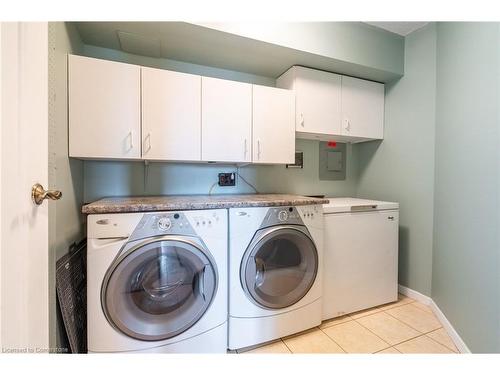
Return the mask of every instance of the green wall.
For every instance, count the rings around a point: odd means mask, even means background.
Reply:
[[[500,346],[500,144],[500,27],[498,23],[436,23],[407,35],[405,43],[405,77],[386,86],[385,128],[383,142],[372,142],[353,146],[358,158],[357,196],[400,201],[400,283],[431,297],[442,311],[472,352],[500,352]]]
[[[432,297],[473,352],[500,352],[500,305],[499,182],[500,140],[499,136],[500,40],[499,23],[439,23],[437,36],[437,90],[435,201]]]
[[[397,81],[386,85],[384,136],[383,142],[369,142],[354,146],[359,158],[359,179],[357,187],[357,196],[361,197],[400,202],[399,279],[400,283],[426,295],[431,295],[433,210],[434,166],[434,132],[436,60],[436,43],[435,24],[430,24],[425,27],[407,36],[405,43],[405,75]]]

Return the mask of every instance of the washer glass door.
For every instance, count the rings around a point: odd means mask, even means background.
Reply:
[[[240,275],[243,287],[252,300],[260,306],[271,309],[281,309],[292,305],[301,300],[307,293],[313,284],[316,277],[318,266],[318,257],[316,248],[306,229],[301,227],[285,226],[268,228],[257,232],[256,237],[243,257]]]
[[[215,296],[217,285],[217,276],[215,264],[208,252],[197,242],[181,237],[163,237],[158,239],[147,241],[127,251],[117,258],[106,274],[102,290],[102,305],[107,319],[116,329],[133,338],[146,341],[155,341],[168,339],[178,335],[190,328],[203,316]]]

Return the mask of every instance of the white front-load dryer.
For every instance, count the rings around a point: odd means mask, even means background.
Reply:
[[[229,332],[228,346],[231,350],[258,344],[282,337],[320,325],[322,310],[321,298],[322,292],[323,222],[321,204],[304,206],[231,208],[229,212]]]
[[[123,352],[190,353],[227,352],[227,210],[204,210],[198,211],[103,214],[88,216],[88,239],[87,260],[88,352]]]

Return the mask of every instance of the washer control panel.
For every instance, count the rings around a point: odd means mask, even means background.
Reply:
[[[217,209],[213,210],[169,211],[126,214],[101,215],[92,217],[94,226],[98,228],[106,228],[99,231],[104,232],[108,237],[117,233],[121,236],[128,236],[129,242],[155,236],[177,235],[182,236],[202,237],[207,235],[216,236],[227,235],[227,210],[223,209]],[[132,222],[129,227],[121,226],[125,228],[118,231],[113,229],[118,225],[120,217],[124,223]],[[132,215],[137,219],[133,221],[127,218]]]
[[[164,213],[160,214],[156,214],[148,215],[149,217],[147,220],[152,230],[157,230],[161,232],[169,232],[173,230],[180,234],[185,233],[185,231],[191,229],[191,226],[188,221],[185,215],[177,213]]]
[[[174,212],[162,212],[160,213],[150,213],[144,214],[134,231],[130,239],[130,240],[134,240],[152,236],[169,234],[176,235],[189,235],[193,236],[196,235],[195,231],[185,215],[186,214]]]

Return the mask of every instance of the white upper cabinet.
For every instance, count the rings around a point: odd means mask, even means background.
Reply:
[[[252,132],[252,85],[250,84],[207,77],[202,77],[202,161],[232,162],[252,162],[252,146],[251,142]]]
[[[253,162],[258,163],[279,164],[294,163],[295,159],[295,97],[293,91],[269,87],[253,85]]]
[[[201,76],[142,67],[142,159],[155,160],[201,161]]]
[[[379,83],[364,80],[346,76],[342,76],[342,135],[356,137],[374,139],[383,139],[384,117],[384,85]]]
[[[277,80],[277,86],[294,90],[296,95],[296,131],[300,133],[319,134],[340,134],[341,130],[341,76],[336,74],[297,66],[295,66],[290,69]]]
[[[84,57],[69,55],[68,65],[69,73],[69,156],[82,158],[135,159],[141,159],[141,104],[140,89],[141,83],[140,70],[139,66]]]
[[[277,86],[294,90],[296,95],[296,131],[297,137],[302,138],[330,140],[337,140],[341,142],[360,142],[383,138],[384,108],[384,85],[379,83],[364,80],[308,68],[294,66],[277,79]]]

